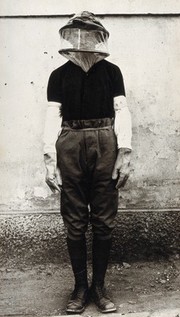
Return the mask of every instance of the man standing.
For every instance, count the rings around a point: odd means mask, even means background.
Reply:
[[[53,191],[61,191],[61,212],[67,231],[67,244],[75,280],[75,287],[68,302],[66,310],[69,313],[80,313],[84,310],[90,294],[101,313],[112,312],[116,310],[115,305],[107,295],[104,285],[105,277],[111,245],[111,237],[118,206],[118,189],[125,184],[129,175],[131,148],[131,119],[126,100],[123,79],[120,69],[115,65],[105,60],[108,55],[107,42],[109,34],[97,18],[91,13],[85,11],[75,16],[60,30],[61,46],[59,53],[67,58],[68,62],[52,72],[49,79],[48,88],[48,104],[44,138],[45,142],[44,151],[45,164],[47,169],[46,182]],[[92,249],[93,272],[91,289],[88,289],[87,270],[86,241],[85,234],[90,220],[92,227],[93,236]],[[58,169],[60,172],[63,186],[59,186]]]

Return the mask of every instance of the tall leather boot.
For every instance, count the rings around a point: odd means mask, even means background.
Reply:
[[[67,238],[67,242],[69,254],[74,275],[75,281],[75,287],[68,302],[66,310],[67,313],[75,314],[83,312],[87,303],[88,295],[88,291],[87,270],[87,264],[86,243],[85,236],[83,239],[79,240],[73,240],[69,238]]]
[[[104,285],[104,281],[107,268],[108,264],[108,262],[111,246],[111,239],[103,240],[101,240],[96,237],[94,237],[93,242],[93,275],[91,291],[92,297],[98,309],[103,313],[113,312],[116,311],[116,307],[107,294]]]

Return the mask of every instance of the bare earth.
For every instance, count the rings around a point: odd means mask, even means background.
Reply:
[[[176,309],[180,308],[180,277],[179,273],[180,265],[180,259],[176,256],[168,261],[130,263],[116,264],[111,264],[107,274],[106,285],[118,308],[117,316],[128,314],[130,316],[141,316],[140,312],[150,312],[152,313],[156,311]],[[59,265],[54,265],[11,268],[0,268],[0,316],[14,316],[18,317],[41,316],[48,316],[65,315],[65,309],[69,294],[73,286],[73,278],[69,264]],[[82,316],[101,316],[92,302],[86,309]],[[167,313],[166,317],[171,317],[172,315]],[[175,317],[180,316],[178,313],[172,316]],[[140,314],[130,314],[135,312]],[[88,277],[91,278],[91,272]]]

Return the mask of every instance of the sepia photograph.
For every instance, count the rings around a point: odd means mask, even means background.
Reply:
[[[87,317],[180,317],[180,115],[180,0],[111,0],[76,0],[72,1],[58,0],[0,0],[0,180],[0,317],[64,317],[68,315]]]

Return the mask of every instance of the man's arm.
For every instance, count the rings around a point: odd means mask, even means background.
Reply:
[[[114,167],[112,175],[113,180],[114,179],[118,179],[116,186],[117,189],[125,185],[126,182],[129,176],[130,170],[130,163],[132,147],[131,144],[132,132],[132,128],[131,115],[127,105],[126,97],[124,96],[119,96],[114,98],[114,104],[115,116],[114,129],[117,139],[118,153],[116,161]]]
[[[60,191],[60,187],[61,183],[60,174],[57,168],[57,156],[56,151],[55,144],[57,140],[58,136],[61,132],[62,117],[60,117],[60,112],[61,104],[57,102],[51,102],[53,101],[49,102],[48,101],[48,106],[46,114],[44,133],[44,160],[46,168],[46,182],[50,188],[54,193],[56,189],[57,190]]]

